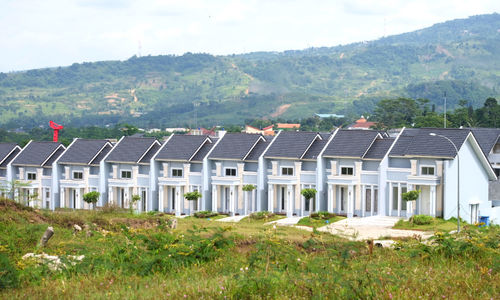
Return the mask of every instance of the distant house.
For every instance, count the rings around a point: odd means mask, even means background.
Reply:
[[[356,122],[346,127],[349,129],[369,129],[374,127],[378,124],[375,122],[366,121],[368,120],[362,116],[361,117],[361,118],[355,121]]]
[[[346,117],[344,115],[332,114],[319,114],[317,113],[314,115],[320,118],[342,118]]]
[[[255,127],[249,125],[245,125],[244,133],[254,134],[258,134],[265,135],[273,136],[275,133],[273,129],[273,125],[268,126],[262,129],[259,129]]]
[[[259,158],[270,143],[272,137],[255,134],[241,133],[227,133],[216,146],[208,157],[211,171],[212,209],[215,212],[227,213],[233,215],[237,214],[244,215],[261,210],[262,206],[262,202],[257,201],[262,198],[262,193],[265,189],[263,181],[259,182],[259,178],[262,178],[264,170],[259,167]],[[243,191],[244,185],[252,185],[256,188],[251,191]]]
[[[280,130],[296,130],[300,129],[301,125],[302,124],[295,123],[297,124],[291,123],[277,123],[276,126],[277,129]]]
[[[57,199],[54,192],[53,203],[53,208],[63,207],[77,209],[88,209],[92,207],[83,201],[83,195],[88,192],[97,191],[101,194],[97,205],[102,206],[104,197],[107,192],[104,186],[104,181],[101,177],[100,166],[101,161],[113,147],[109,141],[105,140],[83,139],[77,138],[71,143],[63,154],[57,159],[56,164],[57,172],[54,172],[54,179],[59,186],[59,196]]]
[[[7,166],[22,149],[15,143],[0,143],[0,196],[5,197],[9,196],[8,193],[10,184],[7,179]]]
[[[197,129],[193,129],[189,130],[188,135],[207,135],[211,137],[216,137],[217,135],[215,129],[215,127],[211,129],[210,130],[202,127],[201,127]]]
[[[207,135],[178,135],[174,134],[164,143],[158,152],[153,158],[152,163],[152,175],[154,181],[157,177],[157,183],[153,183],[154,189],[158,188],[158,202],[158,211],[172,213],[178,216],[185,214],[190,214],[196,211],[209,209],[209,201],[210,193],[208,181],[209,172],[206,165],[205,158],[217,141],[217,138],[212,138]],[[196,190],[202,194],[202,198],[195,202],[186,200],[183,195]]]
[[[58,193],[53,187],[52,173],[53,171],[53,164],[58,157],[65,151],[65,147],[61,143],[55,142],[42,142],[30,141],[16,156],[8,165],[8,181],[17,180],[26,185],[18,188],[15,192],[14,198],[18,199],[23,203],[28,204],[32,207],[46,208],[50,208],[52,193]]]
[[[162,145],[154,138],[142,137],[122,137],[120,140],[101,162],[101,176],[105,176],[106,185],[102,188],[107,190],[107,202],[114,205],[124,208],[129,208],[133,195],[140,195],[140,201],[137,205],[136,209],[140,211],[152,210],[151,205],[151,188],[150,163],[151,159]]]
[[[179,132],[188,132],[189,130],[188,128],[176,127],[172,128],[165,128],[165,131],[170,133]]]

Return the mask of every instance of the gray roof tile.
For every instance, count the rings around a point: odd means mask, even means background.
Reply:
[[[262,154],[266,149],[272,141],[274,137],[272,136],[264,136],[265,141],[259,141],[253,149],[246,158],[245,161],[257,161]]]
[[[264,155],[265,157],[290,158],[299,159],[305,152],[311,144],[316,137],[318,136],[318,132],[290,131],[281,131],[279,135],[274,138],[274,142],[269,148]]]
[[[211,159],[226,159],[243,160],[247,154],[251,151],[260,139],[264,144],[265,142],[264,138],[260,135],[256,134],[238,133],[226,133],[218,144],[211,153],[209,157]]]
[[[155,159],[158,160],[172,160],[187,161],[193,157],[200,148],[207,140],[211,141],[207,135],[174,135],[166,142],[166,145],[162,148],[158,154]]]
[[[328,145],[323,154],[326,157],[351,157],[362,158],[365,154],[378,135],[378,131],[372,130],[365,130],[339,129],[330,144]]]
[[[206,142],[194,156],[191,161],[197,161],[201,162],[206,156],[213,147],[214,147],[217,142],[218,138],[210,138],[212,142],[213,143]]]
[[[311,146],[304,156],[303,155],[303,159],[317,159],[317,158],[327,143],[329,138],[330,138],[331,134],[327,133],[320,133],[322,140],[317,139]]]
[[[0,168],[5,169],[7,166],[21,150],[19,147],[14,147],[13,150],[10,151],[10,155],[8,152],[6,156],[0,157],[1,165],[0,163]]]
[[[90,165],[94,165],[92,166],[98,165],[104,158],[113,148],[112,144],[111,143],[107,145],[106,145],[93,160],[93,161],[90,162]]]
[[[136,163],[140,160],[154,143],[158,143],[155,138],[143,137],[124,137],[110,152],[108,156],[105,161],[108,162],[115,162]]]
[[[100,153],[104,146],[109,143],[105,140],[83,139],[79,138],[71,144],[65,152],[61,157],[58,162],[64,164],[90,164],[94,157]]]
[[[14,152],[18,153],[20,151],[17,144],[15,143],[0,143],[0,164],[1,162],[0,168],[4,165],[6,166],[10,161],[13,157],[12,152],[14,151]],[[14,150],[17,148],[17,151]]]
[[[394,142],[396,138],[377,138],[367,152],[363,158],[370,159],[383,159],[389,149]]]
[[[61,143],[55,142],[33,141],[28,144],[18,156],[13,160],[12,165],[18,165],[41,166],[46,160],[50,158],[57,148],[61,146],[64,150],[64,147]],[[44,165],[48,165],[47,163]]]
[[[159,143],[155,143],[151,148],[144,156],[140,161],[140,163],[146,164],[150,164],[150,161],[153,156],[157,153],[161,146]]]
[[[500,137],[500,128],[470,128],[473,133],[478,143],[486,157],[488,157],[488,156],[495,145],[498,141]]]

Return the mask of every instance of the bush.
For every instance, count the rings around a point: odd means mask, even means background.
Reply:
[[[414,215],[409,220],[411,224],[418,225],[426,225],[431,224],[434,220],[434,218],[430,216],[426,215]]]
[[[334,213],[332,213],[324,211],[322,211],[315,213],[311,213],[310,216],[311,218],[319,220],[327,220],[336,216]]]
[[[265,211],[261,211],[259,212],[255,212],[249,215],[249,218],[255,220],[267,219],[273,217],[274,215],[274,213]]]
[[[218,215],[218,213],[210,211],[199,211],[194,213],[194,217],[199,218],[207,218],[214,217]]]
[[[18,286],[19,282],[19,275],[17,270],[12,264],[9,259],[7,255],[3,253],[0,253],[0,290],[8,288],[14,288]]]

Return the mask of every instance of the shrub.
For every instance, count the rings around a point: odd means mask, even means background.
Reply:
[[[207,218],[214,217],[218,215],[218,213],[210,211],[199,211],[194,213],[194,217],[199,218]]]
[[[91,191],[93,192],[89,192],[83,195],[83,199],[86,203],[90,204],[94,204],[93,205],[95,209],[95,205],[98,201],[100,194],[100,193],[96,191]]]
[[[256,220],[267,219],[274,216],[274,213],[265,211],[261,211],[259,212],[255,212],[249,215],[249,218],[252,219]]]
[[[407,201],[414,201],[418,199],[420,192],[420,190],[414,190],[403,193],[402,194],[402,200]]]
[[[321,212],[311,213],[310,216],[311,218],[319,220],[327,220],[336,216],[334,213],[332,213],[325,211],[319,211]]]
[[[7,255],[3,253],[0,253],[0,290],[8,288],[14,288],[18,286],[19,282],[19,275],[17,270],[10,261]]]
[[[434,219],[433,217],[426,215],[414,215],[409,220],[411,224],[420,225],[427,225],[432,223]]]

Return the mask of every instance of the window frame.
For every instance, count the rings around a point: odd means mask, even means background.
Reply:
[[[295,172],[294,171],[294,167],[292,167],[282,166],[281,169],[281,175],[284,176],[294,176]],[[287,172],[284,172],[284,170],[287,170]],[[291,170],[291,175],[289,171],[289,170]]]
[[[238,176],[237,175],[237,168],[230,167],[226,167],[225,169],[224,167],[224,172],[225,176],[232,177]],[[228,176],[228,172],[229,170],[233,171],[234,169],[234,175],[230,174]],[[231,173],[233,173],[232,171]]]
[[[350,166],[340,166],[340,175],[343,176],[354,176],[354,167]],[[349,170],[349,169],[351,170],[351,174],[343,174],[342,171],[344,169]]]
[[[171,177],[182,178],[183,176],[183,169],[181,168],[172,168],[171,171]],[[177,175],[175,174],[173,173],[177,173]],[[180,171],[180,176],[179,174]]]
[[[34,181],[32,180],[37,180],[37,173],[35,172],[27,172],[26,175],[27,180]],[[31,175],[34,178],[30,178]]]
[[[128,170],[121,170],[120,175],[122,176],[119,178],[124,179],[131,179],[132,177],[132,171]],[[130,176],[128,177],[123,175],[125,174],[130,174]]]
[[[72,179],[75,180],[83,180],[83,172],[81,171],[73,171],[72,175]],[[77,174],[81,174],[81,177],[79,178],[74,175]]]
[[[420,175],[423,176],[436,176],[436,170],[435,166],[431,165],[420,165]],[[431,169],[433,170],[433,174],[429,174],[428,171],[429,170]],[[427,174],[424,174],[423,170],[425,169],[423,168],[427,169]]]

